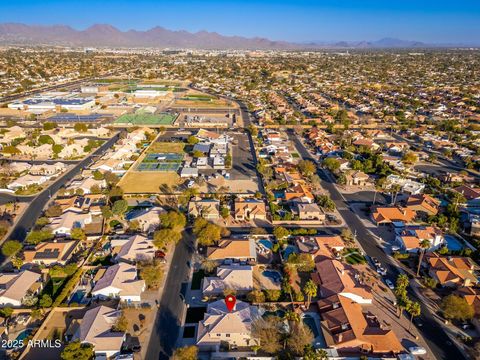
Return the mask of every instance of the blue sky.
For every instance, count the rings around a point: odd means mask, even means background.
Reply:
[[[134,29],[143,30],[159,25],[169,29],[195,31],[203,30],[214,31],[227,35],[256,36],[266,37],[271,39],[302,42],[306,41],[373,40],[388,37],[439,43],[480,43],[480,0],[437,1],[429,0],[306,0],[289,1],[279,0],[274,1],[234,0],[230,1],[192,0],[114,0],[0,0],[0,22],[18,22],[32,24],[66,24],[78,29],[83,29],[95,23],[109,23],[122,30]]]

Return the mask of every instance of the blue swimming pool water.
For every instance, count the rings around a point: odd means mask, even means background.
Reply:
[[[309,327],[313,334],[315,338],[319,337],[320,334],[315,321],[310,315],[305,315],[302,320],[303,320],[304,324]]]
[[[270,240],[266,239],[262,239],[257,242],[259,243],[266,247],[266,248],[271,250],[273,246],[273,244]]]
[[[25,339],[31,334],[32,330],[30,329],[26,329],[19,333],[19,334],[16,338],[16,340],[23,340]]]
[[[458,239],[453,236],[449,235],[445,235],[446,245],[447,243],[447,248],[452,251],[456,251],[461,250],[465,247],[464,246]]]
[[[85,290],[77,290],[73,295],[70,301],[70,303],[81,303],[81,302],[84,297],[86,293]]]
[[[264,270],[262,274],[266,277],[267,277],[273,280],[274,282],[279,283],[281,282],[281,275],[278,271],[272,270]]]
[[[296,247],[292,245],[289,245],[283,250],[282,255],[283,259],[287,260],[290,255],[294,253],[297,253],[297,251]]]

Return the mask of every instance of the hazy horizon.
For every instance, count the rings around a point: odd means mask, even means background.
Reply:
[[[258,37],[299,43],[349,41],[374,41],[384,38],[392,38],[436,44],[480,44],[480,3],[466,0],[454,2],[425,0],[421,2],[409,0],[393,3],[376,0],[355,1],[347,0],[339,4],[333,0],[319,2],[306,0],[294,1],[233,1],[227,2],[186,0],[180,3],[148,0],[127,1],[123,0],[113,1],[109,0],[98,3],[92,0],[79,1],[39,0],[24,0],[13,3],[0,2],[0,23],[20,23],[34,25],[51,25],[58,24],[67,25],[77,30],[83,30],[94,24],[109,24],[123,31],[133,30],[147,30],[156,26],[160,26],[170,30],[185,30],[190,32],[207,31],[229,36]]]

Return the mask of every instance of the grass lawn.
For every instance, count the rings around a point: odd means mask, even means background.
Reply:
[[[118,185],[122,188],[125,193],[159,193],[161,185],[167,185],[171,187],[174,187],[178,185],[182,182],[180,176],[175,172],[143,172],[129,171],[123,176]]]
[[[199,290],[201,286],[201,282],[204,277],[205,277],[205,272],[202,270],[200,270],[193,273],[191,287],[192,290]]]
[[[357,249],[351,248],[347,248],[349,249],[346,249],[344,254],[345,260],[348,264],[354,265],[359,264],[365,264],[366,260],[364,256],[359,253]]]
[[[52,277],[43,290],[42,294],[47,294],[54,300],[59,291],[64,283],[66,282],[67,278],[65,277]]]
[[[171,142],[153,142],[147,150],[147,153],[184,153],[185,145],[187,145],[183,143]]]

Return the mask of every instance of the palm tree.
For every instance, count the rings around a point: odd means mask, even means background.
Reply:
[[[289,310],[284,315],[284,319],[286,320],[290,323],[300,322],[300,315],[297,313],[293,311]]]
[[[396,203],[397,198],[398,194],[399,193],[401,189],[400,185],[396,184],[393,184],[390,189],[392,196],[392,205],[395,205]],[[392,194],[396,193],[395,194],[395,195]]]
[[[418,277],[419,275],[420,269],[424,254],[426,251],[431,245],[430,241],[426,239],[424,239],[420,241],[419,246],[420,247],[418,251],[420,251],[419,258],[419,262],[418,264],[416,276]]]
[[[407,304],[406,310],[410,315],[410,322],[408,330],[409,332],[411,329],[411,327],[413,320],[414,317],[418,317],[421,313],[421,308],[420,303],[411,301]]]
[[[306,307],[307,309],[310,307],[311,299],[317,295],[317,285],[311,279],[305,284],[304,291],[304,292],[307,297],[307,303]]]

